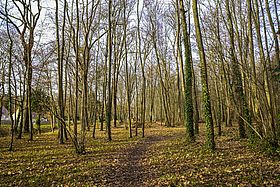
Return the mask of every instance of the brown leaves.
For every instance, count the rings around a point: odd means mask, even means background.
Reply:
[[[113,129],[114,140],[111,142],[106,141],[102,133],[98,131],[97,140],[87,139],[87,154],[78,156],[74,153],[70,143],[59,145],[56,139],[57,134],[44,134],[36,139],[36,141],[27,143],[26,139],[15,141],[16,150],[13,153],[0,149],[0,185],[21,186],[60,186],[167,186],[201,186],[205,185],[230,186],[234,184],[242,186],[258,185],[275,186],[280,183],[280,162],[270,159],[259,153],[250,150],[244,140],[239,140],[235,138],[234,128],[225,129],[224,136],[217,138],[217,149],[214,153],[206,151],[203,147],[203,134],[197,137],[196,142],[191,144],[186,143],[185,138],[185,128],[168,128],[159,127],[155,128],[148,128],[146,132],[146,138],[135,137],[131,139],[127,138],[127,132],[122,129]],[[2,146],[10,140],[2,137],[0,143]],[[205,133],[202,127],[200,132]]]

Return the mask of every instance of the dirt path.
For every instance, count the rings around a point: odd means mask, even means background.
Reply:
[[[200,133],[197,137],[195,143],[191,143],[186,142],[186,135],[185,128],[164,128],[166,127],[146,128],[146,138],[135,137],[131,139],[127,139],[127,131],[119,129],[114,129],[114,140],[111,142],[106,141],[106,136],[103,132],[99,132],[99,138],[94,140],[88,136],[88,149],[86,154],[82,155],[74,154],[71,142],[63,145],[57,144],[57,134],[45,134],[32,142],[28,142],[27,139],[19,140],[15,141],[15,152],[9,152],[0,148],[0,186],[104,186],[119,186],[123,187],[154,186],[279,186],[280,182],[280,164],[279,155],[269,156],[264,154],[257,149],[253,149],[248,146],[248,140],[238,138],[238,126],[223,128],[223,135],[215,139],[217,148],[215,152],[210,152],[204,149],[205,135],[205,127],[201,126]],[[8,145],[10,138],[1,138],[0,146]]]
[[[103,179],[101,183],[105,186],[123,186],[127,187],[131,186],[135,187],[144,185],[145,181],[150,180],[154,178],[156,174],[155,173],[151,173],[148,169],[143,166],[143,160],[146,159],[147,155],[146,153],[149,151],[149,147],[161,141],[163,141],[171,137],[161,137],[153,135],[141,140],[136,144],[129,147],[121,152],[112,160],[113,164],[110,167],[103,169],[107,171],[102,177]]]

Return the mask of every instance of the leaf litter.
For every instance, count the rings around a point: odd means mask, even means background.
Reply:
[[[9,153],[6,148],[9,143],[9,137],[2,137],[0,143],[0,186],[131,186],[135,187],[140,186],[249,186],[276,186],[280,185],[280,163],[279,159],[274,159],[249,148],[246,140],[239,140],[236,136],[237,127],[228,127],[224,128],[224,136],[216,137],[216,142],[217,148],[215,152],[209,152],[203,148],[204,136],[204,128],[201,124],[201,133],[196,138],[196,143],[190,143],[186,142],[185,127],[168,128],[159,126],[153,126],[146,129],[146,138],[136,137],[128,138],[126,130],[119,128],[113,129],[114,134],[112,142],[108,142],[103,132],[97,132],[97,139],[92,139],[88,134],[87,141],[87,153],[83,155],[76,155],[70,142],[60,145],[57,142],[57,133],[46,133],[39,136],[32,142],[27,142],[27,136],[20,140],[15,140],[15,150]]]

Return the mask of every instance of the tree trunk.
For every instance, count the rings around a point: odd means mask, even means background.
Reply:
[[[193,123],[194,125],[193,116],[193,108],[192,89],[192,65],[190,57],[191,55],[188,33],[187,29],[187,25],[185,13],[185,9],[183,4],[183,0],[180,0],[180,8],[181,12],[180,12],[182,24],[183,36],[185,53],[184,51],[185,61],[185,102],[184,106],[185,114],[184,112],[185,118],[184,117],[185,123],[185,125],[187,129],[188,137],[189,141],[193,142],[195,139],[194,132],[194,128]]]
[[[202,94],[202,100],[204,107],[204,116],[206,124],[206,132],[207,134],[206,145],[209,149],[213,150],[215,149],[214,134],[214,129],[212,116],[210,98],[207,75],[207,66],[205,54],[203,44],[200,27],[197,5],[197,0],[192,0],[193,13],[194,17],[195,28],[196,34],[196,38],[198,46],[200,59],[201,65],[201,74]]]
[[[230,54],[232,62],[232,70],[235,76],[233,78],[234,91],[233,91],[235,95],[235,100],[237,104],[237,110],[239,117],[238,116],[239,132],[239,136],[240,138],[244,138],[246,134],[245,133],[244,118],[250,124],[251,124],[251,120],[250,120],[248,107],[246,103],[244,92],[243,93],[242,79],[240,67],[237,61],[234,48],[235,48],[234,36],[234,32],[231,14],[230,9],[229,0],[226,0],[226,8],[228,21],[229,27],[230,50]]]
[[[112,54],[112,31],[112,0],[109,0],[108,7],[109,8],[108,13],[108,34],[107,38],[108,42],[108,50],[107,48],[108,54],[107,58],[108,64],[108,89],[107,98],[108,98],[106,106],[106,125],[107,129],[108,139],[110,141],[112,140],[111,133],[111,119],[112,105],[112,101],[111,84],[111,80]]]

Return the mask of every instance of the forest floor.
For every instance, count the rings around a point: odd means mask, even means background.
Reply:
[[[203,146],[205,130],[202,123],[201,126],[200,135],[196,137],[196,142],[190,144],[186,142],[185,135],[185,128],[181,127],[171,128],[162,127],[158,125],[154,125],[146,129],[146,134],[145,138],[138,137],[128,138],[127,130],[120,128],[114,128],[112,133],[113,141],[108,143],[105,132],[97,131],[96,139],[91,139],[91,132],[87,132],[86,153],[82,155],[77,155],[74,151],[71,142],[69,141],[62,145],[57,143],[57,132],[53,133],[52,132],[36,135],[34,141],[30,142],[26,134],[22,140],[16,139],[14,143],[14,152],[6,151],[11,137],[0,137],[0,186],[118,186],[122,187],[153,186],[280,186],[280,158],[276,157],[270,157],[248,147],[247,141],[238,139],[236,127],[224,127],[222,137],[216,137],[216,151],[212,152],[206,151]]]

